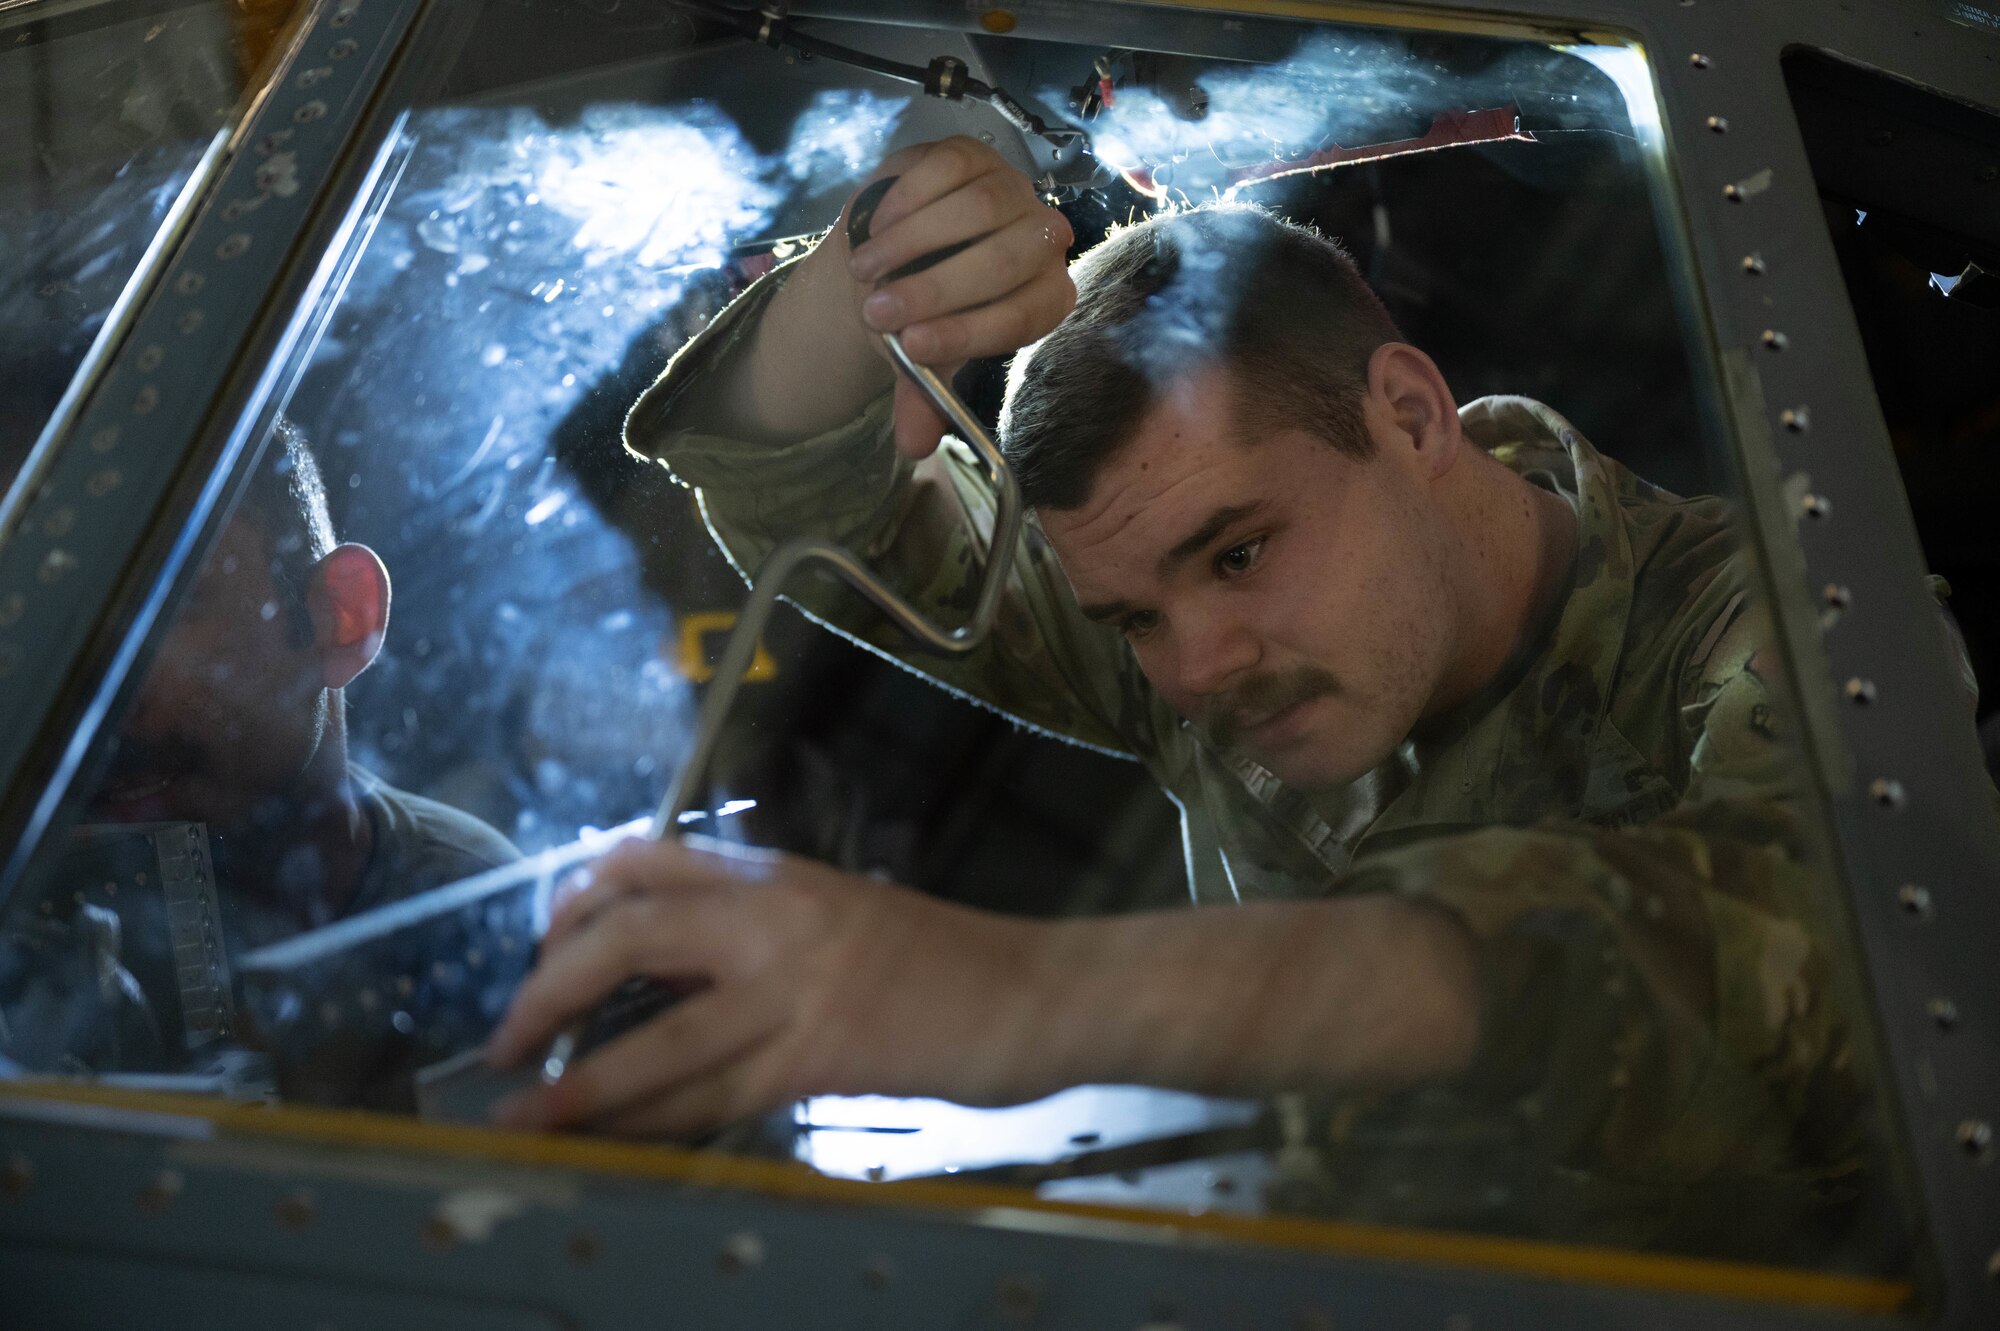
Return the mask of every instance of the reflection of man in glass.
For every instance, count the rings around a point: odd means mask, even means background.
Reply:
[[[159,878],[114,898],[101,889],[111,864],[121,873],[149,864],[162,829],[199,837],[212,859],[222,941],[233,950],[257,946],[518,858],[512,844],[485,823],[446,805],[397,789],[349,760],[343,691],[379,654],[389,619],[391,583],[382,561],[365,545],[336,543],[320,469],[300,430],[280,420],[238,503],[156,648],[117,732],[106,769],[66,855],[39,865],[7,905],[9,933],[0,954],[0,1054],[28,1066],[112,1071],[177,1067],[176,1010],[185,1017],[190,996],[169,920],[187,907],[167,907]]]
[[[252,946],[515,859],[515,849],[488,825],[453,808],[394,788],[349,760],[343,689],[376,659],[389,623],[390,574],[371,548],[335,540],[319,467],[300,430],[282,419],[231,521],[225,526],[187,598],[164,635],[120,730],[109,770],[90,803],[86,818],[114,822],[188,821],[205,823],[212,835],[218,882],[242,904],[244,940]]]
[[[1668,496],[1598,453],[1551,410],[1517,398],[1457,405],[1434,362],[1402,337],[1344,256],[1322,239],[1251,209],[1205,208],[1124,229],[1065,273],[1068,226],[987,148],[960,139],[907,153],[862,250],[833,238],[719,318],[633,411],[628,438],[701,489],[705,515],[740,567],[753,568],[777,540],[810,531],[860,549],[946,623],[969,603],[992,505],[977,466],[881,362],[875,332],[899,329],[916,359],[939,366],[1018,348],[1001,433],[1039,523],[1023,539],[993,644],[961,662],[910,655],[912,666],[1044,730],[1140,758],[1184,807],[1197,900],[1230,907],[1048,924],[990,917],[788,859],[742,864],[676,847],[627,847],[564,912],[495,1049],[523,1056],[567,1016],[634,971],[710,987],[507,1109],[514,1120],[686,1132],[808,1092],[888,1092],[1007,1103],[1083,1081],[1130,1081],[1224,1093],[1318,1092],[1333,1112],[1299,1116],[1300,1145],[1321,1149],[1323,1193],[1351,1211],[1693,1246],[1725,1242],[1715,1219],[1757,1213],[1753,1242],[1813,1243],[1789,1218],[1852,1205],[1860,1152],[1860,1075],[1792,812],[1796,766],[1758,668],[1763,635],[1722,503]],[[902,648],[893,632],[801,581],[800,603],[887,651]],[[874,285],[909,260],[964,240],[971,248],[918,275]]]

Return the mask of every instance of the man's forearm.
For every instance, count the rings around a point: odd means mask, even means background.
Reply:
[[[1464,1070],[1479,1040],[1479,986],[1473,940],[1458,922],[1440,909],[1388,895],[1338,901],[1217,908],[1066,922],[1048,926],[1040,957],[1042,1054],[1058,1082],[1130,1082],[1225,1094],[1258,1094],[1298,1088],[1395,1088]]]

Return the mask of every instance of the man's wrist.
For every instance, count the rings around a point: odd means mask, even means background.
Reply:
[[[1471,1061],[1477,1042],[1479,989],[1471,941],[1454,919],[1427,904],[1373,896],[1345,901],[1205,909],[1039,923],[1026,955],[1019,1028],[1040,1034],[1025,1056],[1048,1089],[1089,1082],[1149,1084],[1216,1094],[1263,1094],[1289,1089],[1390,1088],[1457,1072]]]
[[[1217,1013],[1197,997],[1202,977],[1187,973],[1173,948],[1157,948],[1148,941],[1160,926],[1180,923],[1163,916],[1139,915],[1037,922],[1024,961],[1026,1028],[1036,1033],[1031,1051],[1035,1076],[1051,1090],[1083,1083],[1138,1083],[1197,1088],[1221,1041],[1207,1031]]]

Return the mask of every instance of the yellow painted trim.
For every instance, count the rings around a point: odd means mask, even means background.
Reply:
[[[1894,1313],[1910,1306],[1915,1289],[1903,1281],[1476,1235],[1291,1217],[1186,1215],[1128,1207],[1047,1202],[1025,1189],[934,1179],[881,1183],[829,1178],[795,1162],[761,1160],[586,1137],[518,1133],[355,1111],[229,1103],[205,1097],[63,1083],[0,1083],[0,1097],[117,1108],[204,1120],[221,1134],[562,1169],[756,1193],[783,1199],[964,1214],[999,1210],[1151,1230],[1163,1239],[1281,1248],[1317,1254],[1456,1267],[1562,1282],[1878,1314]]]
[[[706,640],[709,636],[730,632],[738,622],[738,611],[707,611],[688,614],[681,620],[676,665],[682,677],[695,684],[706,683],[716,674],[716,666],[707,660]],[[767,681],[777,676],[777,664],[760,637],[753,650],[753,659],[742,679],[747,682]]]

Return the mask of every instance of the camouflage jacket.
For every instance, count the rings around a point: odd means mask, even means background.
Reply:
[[[1461,411],[1467,435],[1522,475],[1571,501],[1580,519],[1571,586],[1533,642],[1478,699],[1425,727],[1366,777],[1332,794],[1292,789],[1252,762],[1214,751],[1151,690],[1118,632],[1082,617],[1047,540],[1029,520],[994,634],[970,657],[948,660],[904,650],[896,630],[845,588],[802,577],[789,598],[825,625],[1031,728],[1140,760],[1179,804],[1196,903],[1398,891],[1456,914],[1478,941],[1484,977],[1483,1047],[1474,1070],[1448,1084],[1365,1104],[1349,1096],[1309,1117],[1317,1151],[1311,1186],[1344,1213],[1508,1229],[1707,1249],[1703,1230],[1748,1205],[1780,1228],[1852,1192],[1863,1142],[1864,1096],[1823,914],[1825,876],[1808,868],[1817,840],[1801,833],[1802,768],[1757,662],[1763,635],[1724,502],[1662,492],[1597,452],[1556,412],[1523,398],[1482,398]],[[890,443],[886,398],[845,427],[781,447],[688,430],[688,390],[741,342],[774,285],[767,278],[687,346],[630,413],[627,444],[696,489],[711,532],[746,578],[781,539],[806,533],[850,545],[943,624],[967,613],[993,520],[990,489],[971,451],[952,440],[922,465],[901,458]]]

